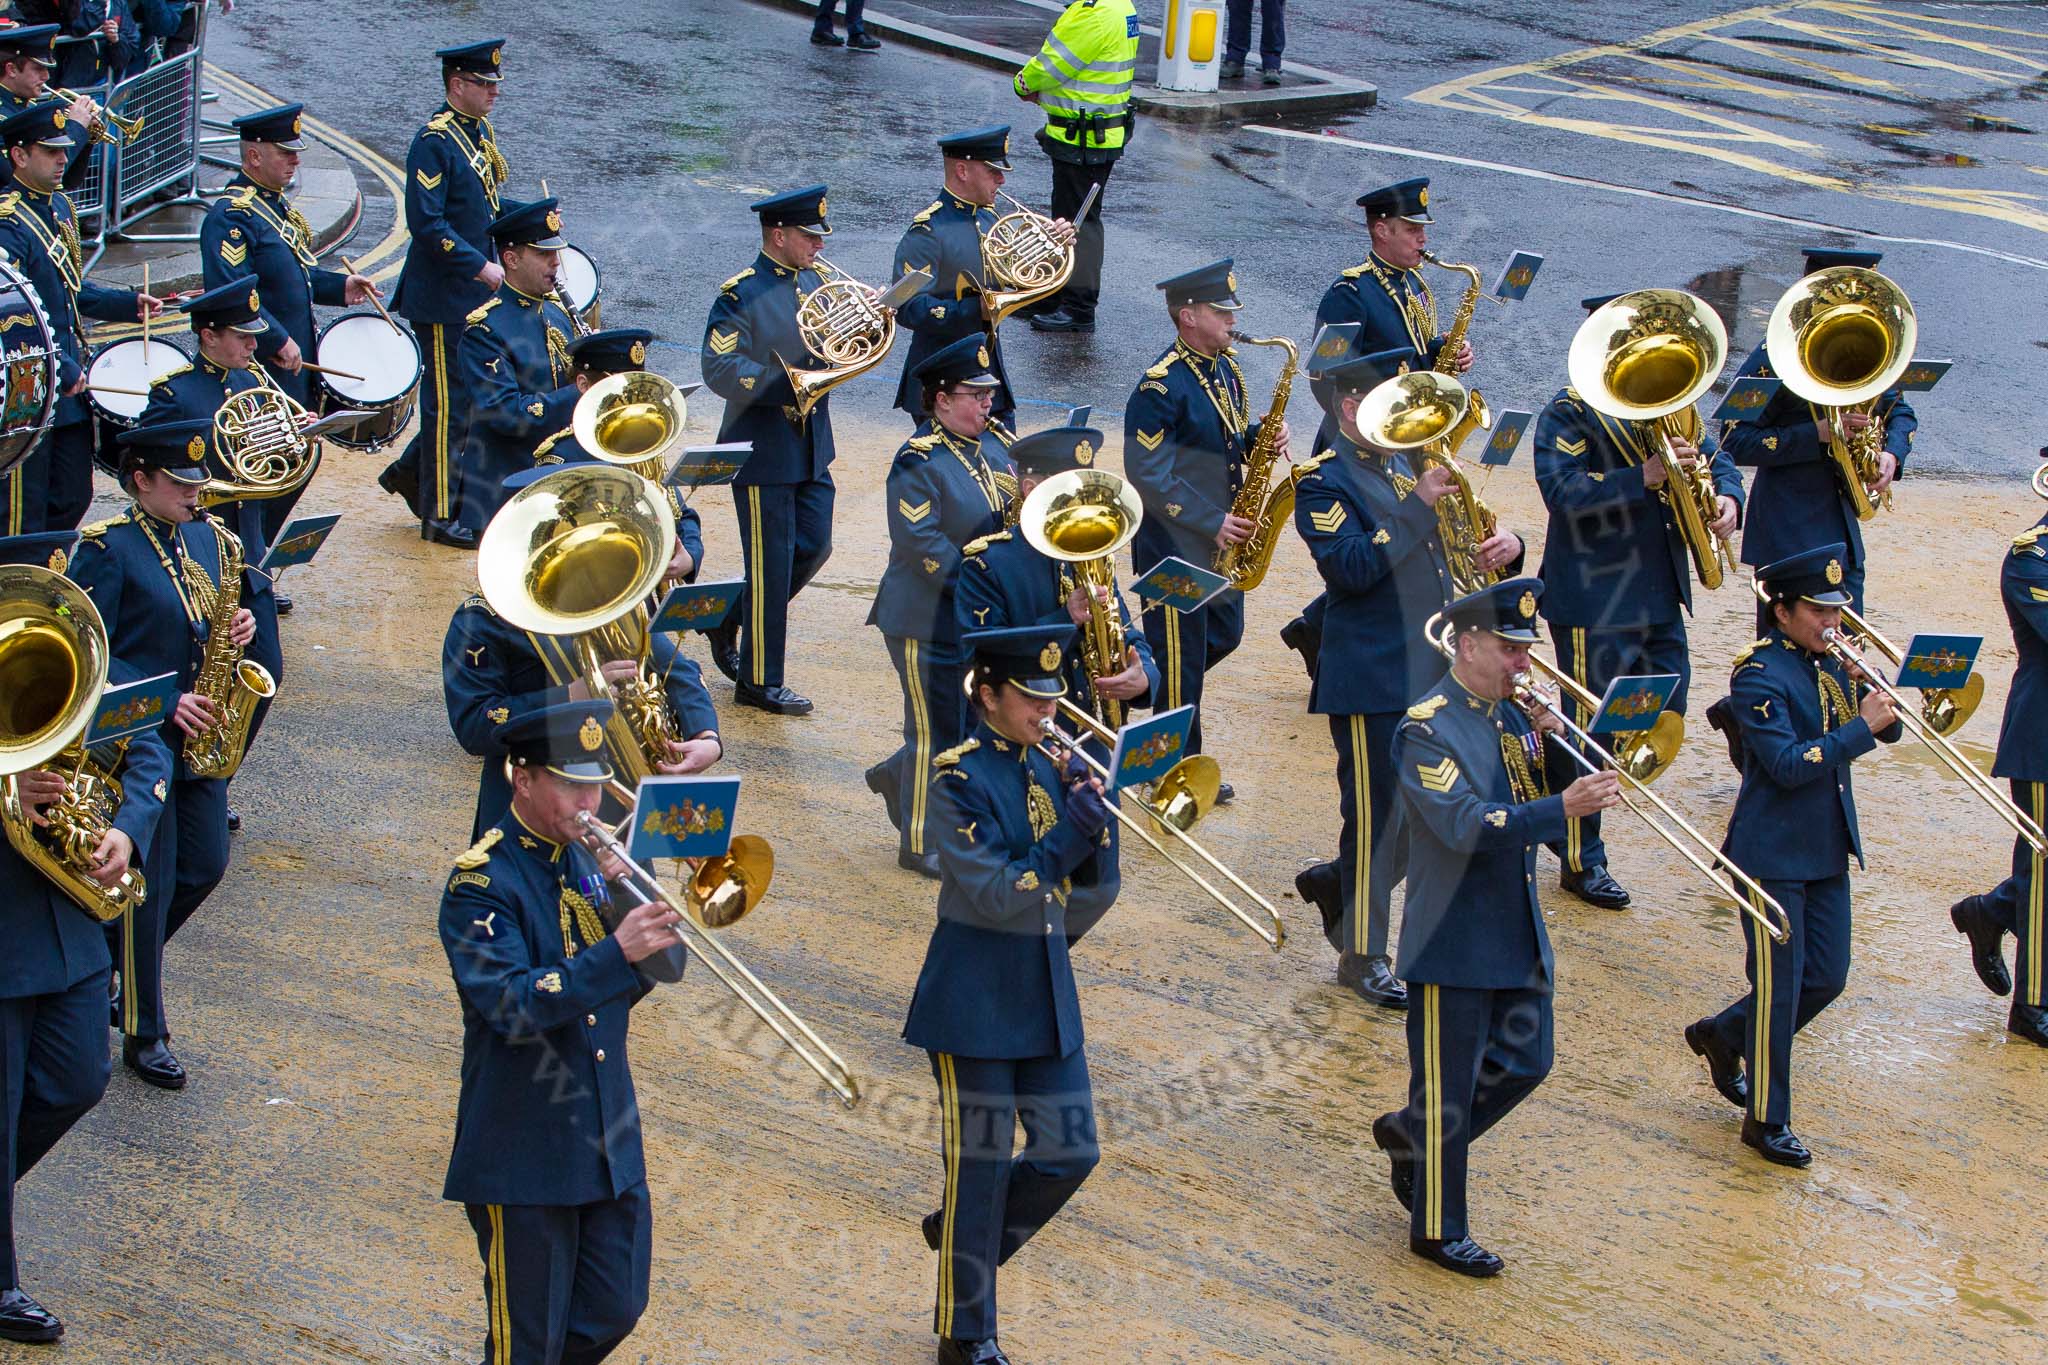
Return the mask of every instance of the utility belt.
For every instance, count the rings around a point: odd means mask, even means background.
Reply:
[[[1134,112],[1127,106],[1122,112],[1112,115],[1084,112],[1077,113],[1059,110],[1045,110],[1048,129],[1059,129],[1071,138],[1073,145],[1085,147],[1106,146],[1109,134],[1115,131],[1124,131],[1127,139],[1135,124]]]

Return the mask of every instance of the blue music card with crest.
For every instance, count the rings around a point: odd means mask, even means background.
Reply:
[[[1508,410],[1499,414],[1488,437],[1480,462],[1483,466],[1496,467],[1508,465],[1518,450],[1523,438],[1534,419],[1534,413],[1522,410]]]
[[[1761,413],[1782,386],[1782,380],[1751,375],[1736,379],[1712,415],[1714,420],[1723,422],[1753,420]]]
[[[702,486],[729,484],[753,452],[752,441],[740,441],[685,448],[670,467],[664,479],[667,485],[694,489]]]
[[[1493,296],[1504,301],[1520,301],[1525,298],[1545,259],[1542,254],[1519,250],[1512,253],[1503,267],[1492,290]]]
[[[1156,781],[1187,755],[1187,745],[1195,708],[1189,704],[1127,725],[1119,732],[1109,768],[1114,780],[1114,791]]]
[[[1184,613],[1196,610],[1229,585],[1230,580],[1223,575],[1175,556],[1168,556],[1132,582],[1131,589],[1145,607],[1164,606]]]
[[[1902,665],[1895,680],[1895,686],[1931,690],[1961,687],[1968,679],[1983,643],[1982,636],[1918,634],[1911,639]]]
[[[1932,389],[1945,375],[1953,365],[1953,360],[1923,359],[1916,357],[1899,379],[1897,387],[1908,392],[1924,392]]]
[[[710,630],[722,624],[746,587],[743,578],[691,584],[680,584],[664,595],[650,628],[658,632],[685,632]]]
[[[257,567],[264,572],[273,576],[287,568],[307,563],[312,560],[340,519],[340,514],[326,514],[317,516],[295,517],[287,521]]]
[[[170,718],[181,692],[178,675],[171,672],[151,678],[107,688],[99,699],[84,737],[88,748],[160,726]]]
[[[1596,734],[1639,731],[1648,729],[1668,706],[1679,685],[1679,674],[1622,676],[1615,678],[1607,688],[1589,730]]]
[[[657,858],[697,858],[722,856],[730,846],[741,779],[735,776],[652,776],[640,783],[631,817],[627,847],[634,860],[643,864]]]

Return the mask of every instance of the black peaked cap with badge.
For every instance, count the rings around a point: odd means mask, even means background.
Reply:
[[[438,49],[433,54],[442,61],[444,75],[461,74],[478,79],[494,82],[502,80],[502,49],[506,41],[504,38],[494,38],[469,44]]]
[[[985,162],[998,169],[1006,172],[1013,169],[1007,158],[1010,129],[1010,125],[991,125],[956,133],[939,138],[937,144],[945,156]]]
[[[974,388],[998,388],[1001,381],[990,371],[991,359],[987,336],[978,331],[945,346],[922,361],[912,373],[921,384],[939,387],[958,385]]]
[[[1076,637],[1076,628],[1070,621],[970,632],[962,635],[961,644],[974,660],[977,684],[1006,682],[1036,698],[1056,698],[1065,695],[1068,687],[1062,675],[1065,651]]]
[[[568,353],[576,370],[588,373],[614,374],[644,369],[649,345],[655,340],[653,331],[640,328],[611,328],[588,333],[569,343]]]
[[[1076,469],[1091,467],[1103,446],[1103,432],[1099,429],[1082,426],[1049,428],[1018,437],[1009,448],[1008,453],[1021,478],[1041,479]]]
[[[606,751],[606,728],[615,708],[608,698],[560,703],[532,710],[500,728],[498,737],[507,749],[510,762],[516,767],[540,767],[564,779],[583,784],[608,782],[614,774]]]
[[[505,200],[499,214],[488,226],[489,235],[496,247],[527,246],[558,251],[569,244],[560,235],[562,221],[557,197],[551,196],[530,202]]]
[[[1434,221],[1428,210],[1430,181],[1426,176],[1401,181],[1366,192],[1355,203],[1365,209],[1368,219],[1394,217],[1421,224],[1430,224]]]
[[[69,147],[74,144],[74,138],[68,130],[71,121],[61,103],[44,103],[19,111],[0,123],[0,145],[9,148],[27,145]]]
[[[242,141],[274,144],[287,150],[302,151],[306,146],[302,133],[303,103],[288,103],[233,119],[231,124],[238,132]]]
[[[209,417],[159,422],[126,430],[120,434],[122,471],[149,470],[165,474],[177,482],[188,484],[204,484],[210,478],[205,464],[213,423]]]
[[[1158,282],[1155,287],[1165,293],[1169,307],[1176,309],[1190,303],[1203,303],[1228,311],[1235,311],[1243,307],[1236,295],[1237,286],[1233,258],[1225,258]]]
[[[268,328],[260,321],[261,305],[258,277],[252,274],[240,277],[185,301],[179,307],[189,316],[191,329],[195,332],[202,328],[226,328],[246,334],[264,334]]]
[[[796,228],[816,236],[829,236],[831,231],[827,217],[827,185],[819,184],[785,192],[756,201],[748,206],[757,215],[763,228]]]
[[[1823,606],[1847,606],[1853,600],[1844,587],[1847,546],[1838,542],[1813,548],[1779,560],[1757,570],[1756,576],[1773,602],[1799,600]]]
[[[1458,631],[1483,631],[1511,641],[1529,643],[1541,641],[1538,614],[1544,586],[1540,578],[1523,577],[1497,583],[1458,598],[1445,608],[1446,619]]]

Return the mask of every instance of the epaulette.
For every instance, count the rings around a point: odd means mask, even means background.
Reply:
[[[102,538],[108,529],[129,521],[129,514],[124,512],[113,517],[83,526],[78,533],[81,540],[96,541]]]
[[[11,217],[20,201],[20,192],[16,191],[0,195],[0,218]]]
[[[2014,552],[2030,551],[2038,556],[2048,557],[2048,553],[2037,542],[2047,528],[2037,526],[2013,538],[2012,547]]]
[[[428,120],[424,131],[439,133],[444,133],[453,121],[454,115],[452,111],[443,111]]]
[[[943,437],[938,433],[934,432],[926,436],[912,438],[906,442],[906,449],[923,454],[927,453],[939,445],[943,443]]]
[[[193,365],[187,363],[164,373],[155,378],[152,382],[152,386],[168,386],[169,381],[193,370]]]
[[[1011,539],[1012,531],[1005,529],[968,541],[962,548],[962,555],[970,557],[980,555],[992,544]]]
[[[490,851],[503,837],[503,829],[494,827],[488,831],[467,850],[454,860],[454,865],[457,869],[470,870],[483,866],[488,860]]]
[[[1340,279],[1354,281],[1371,271],[1370,262],[1365,262],[1341,271]]]
[[[1409,719],[1419,721],[1428,721],[1434,714],[1448,703],[1447,697],[1440,693],[1428,698],[1408,708],[1406,714]]]
[[[1738,653],[1731,662],[1731,674],[1753,663],[1758,667],[1762,666],[1761,661],[1753,660],[1753,655],[1760,649],[1767,648],[1769,641],[1767,637],[1759,639]]]
[[[558,464],[563,463],[563,457],[551,455],[554,446],[564,439],[573,435],[573,426],[561,430],[545,438],[535,449],[533,453],[535,465],[547,463]]]
[[[1166,378],[1178,352],[1169,352],[1162,360],[1145,371],[1145,378],[1162,380]]]
[[[934,757],[932,761],[935,768],[944,769],[955,767],[963,756],[979,748],[979,739],[969,738],[960,744],[943,751]]]
[[[913,217],[912,226],[925,225],[935,212],[943,207],[943,201],[934,201],[930,206]]]
[[[755,271],[754,267],[748,267],[721,284],[719,292],[723,293],[732,291],[737,285],[753,275]]]
[[[258,193],[256,186],[250,185],[236,188],[230,191],[226,203],[227,208],[246,210],[250,209]]]
[[[502,297],[493,297],[467,315],[465,319],[466,325],[477,325],[484,322],[488,313],[502,302]]]

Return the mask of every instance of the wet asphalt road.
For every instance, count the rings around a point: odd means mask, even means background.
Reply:
[[[1821,1160],[1796,1174],[1749,1159],[1677,1030],[1739,989],[1740,931],[1673,855],[1617,817],[1608,837],[1637,906],[1602,915],[1544,888],[1560,964],[1557,1072],[1474,1160],[1474,1216],[1511,1271],[1477,1287],[1415,1262],[1364,1127],[1407,1083],[1400,1022],[1340,993],[1290,877],[1336,838],[1329,743],[1274,629],[1316,586],[1291,543],[1250,605],[1247,644],[1213,679],[1212,742],[1241,796],[1201,837],[1284,908],[1293,938],[1272,956],[1164,869],[1130,858],[1124,900],[1078,955],[1107,1157],[1072,1208],[1004,1273],[1005,1341],[1019,1362],[1461,1359],[2035,1359],[2048,1313],[2041,1053],[2007,1038],[1942,910],[2006,864],[2001,828],[1904,748],[1858,773],[1872,868],[1859,876],[1852,983],[1796,1053],[1800,1126]],[[1872,528],[1874,598],[1894,622],[1984,632],[1990,696],[1964,737],[1982,760],[2014,662],[1990,585],[2005,540],[2039,513],[2025,487],[2042,273],[2033,209],[2039,136],[1968,131],[1967,110],[2033,124],[2037,87],[1991,79],[2009,49],[2048,61],[2048,13],[2015,5],[1892,8],[2032,33],[1975,35],[1895,60],[1828,77],[1845,26],[1875,27],[1867,6],[1809,7],[1711,39],[1698,34],[1563,69],[1610,96],[1560,95],[1559,72],[1493,76],[1466,94],[1411,98],[1443,83],[1700,19],[1700,5],[1372,6],[1297,0],[1292,51],[1378,80],[1380,110],[1302,130],[1658,192],[1654,198],[1242,129],[1210,135],[1153,124],[1113,183],[1110,295],[1093,341],[1007,339],[1026,393],[1115,411],[1164,338],[1153,280],[1217,254],[1237,255],[1252,331],[1302,334],[1326,278],[1363,251],[1349,203],[1362,186],[1418,172],[1437,178],[1438,249],[1491,268],[1516,245],[1550,258],[1528,303],[1482,310],[1473,331],[1494,406],[1536,406],[1557,384],[1581,293],[1701,280],[1746,349],[1815,229],[1701,207],[1703,201],[1971,246],[1888,246],[1935,353],[1960,363],[1922,410],[1927,471]],[[61,1352],[0,1348],[0,1362],[473,1361],[482,1313],[474,1240],[438,1197],[452,1121],[460,1030],[432,913],[450,859],[466,842],[476,769],[447,736],[437,660],[448,613],[474,581],[463,557],[425,546],[369,481],[381,458],[335,453],[304,506],[347,516],[314,572],[294,571],[283,697],[235,794],[248,818],[227,883],[173,949],[171,1007],[193,1088],[168,1097],[118,1074],[106,1101],[22,1188],[24,1276],[74,1327]],[[834,559],[794,609],[792,680],[822,703],[801,723],[736,710],[714,685],[748,827],[776,840],[779,872],[767,905],[729,940],[866,1078],[868,1102],[844,1115],[706,980],[651,998],[633,1032],[657,1221],[652,1309],[619,1361],[926,1360],[932,1263],[914,1228],[939,1183],[930,1074],[897,1035],[931,920],[930,886],[894,869],[888,828],[858,774],[894,743],[895,685],[864,608],[882,566],[880,477],[902,427],[886,407],[895,365],[834,398],[841,488]],[[613,4],[603,22],[534,4],[353,5],[343,48],[325,6],[250,4],[214,27],[213,59],[399,159],[432,94],[431,46],[497,31],[515,35],[498,123],[521,190],[546,177],[607,273],[606,313],[681,341],[659,367],[687,379],[710,291],[752,256],[749,197],[813,177],[833,183],[834,259],[872,280],[937,182],[933,132],[1018,115],[999,76],[893,46],[874,58],[813,51],[799,19],[769,6]],[[1663,793],[1717,837],[1735,783],[1699,720]],[[1616,137],[1705,108],[1774,172]],[[1693,636],[1701,675],[1715,675],[1751,633],[1738,589],[1704,605]],[[1507,526],[1541,527],[1534,488],[1509,470],[1487,490]],[[1932,187],[2007,193],[2002,218],[1898,201]],[[727,500],[705,493],[710,571],[739,563]],[[1599,132],[1446,108],[1444,98],[1601,123]],[[1873,143],[1878,136],[1979,161],[1944,167]],[[1012,188],[1042,196],[1046,173],[1025,148]],[[383,234],[392,208],[372,198],[357,245]]]

